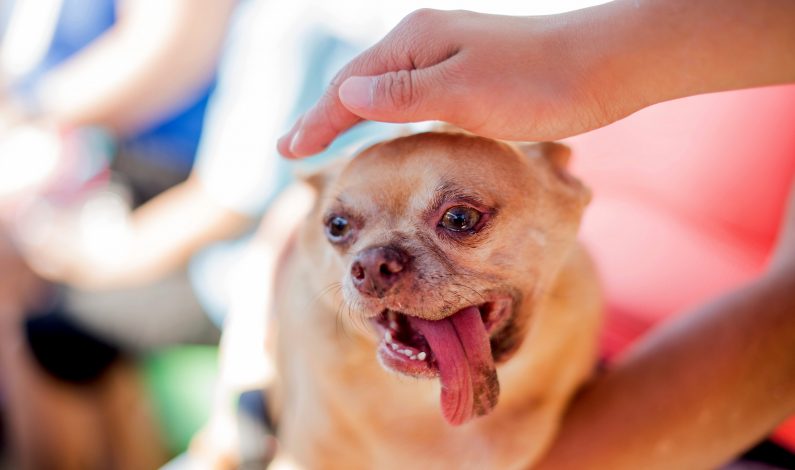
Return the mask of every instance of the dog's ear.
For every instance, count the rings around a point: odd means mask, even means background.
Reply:
[[[575,191],[583,204],[587,204],[591,198],[591,191],[580,180],[575,177],[568,171],[568,167],[571,156],[571,149],[567,146],[563,144],[555,142],[541,142],[537,143],[521,143],[516,145],[523,154],[532,159],[539,159],[545,161],[549,165],[554,175],[569,188]]]
[[[296,178],[311,187],[318,195],[322,194],[339,175],[349,159],[348,157],[341,157],[333,160],[323,165],[308,170],[304,169],[296,171]]]
[[[429,130],[432,132],[447,133],[471,134],[469,132],[461,128],[449,123],[441,121],[435,121]]]
[[[558,171],[567,171],[571,155],[571,149],[566,145],[555,142],[539,142],[537,143],[523,143],[517,144],[518,148],[527,156],[531,158],[543,158],[550,162]]]

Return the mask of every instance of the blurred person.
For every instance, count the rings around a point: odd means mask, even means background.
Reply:
[[[60,160],[78,160],[76,165],[51,164],[39,183],[3,196],[3,229],[14,238],[39,275],[77,287],[94,287],[97,291],[89,294],[72,288],[52,288],[36,302],[22,302],[20,290],[3,290],[4,311],[0,347],[3,399],[20,465],[27,467],[83,468],[99,464],[125,468],[150,468],[163,458],[135,372],[125,361],[117,362],[124,352],[177,341],[214,341],[213,331],[180,269],[191,250],[158,249],[162,236],[171,234],[172,219],[160,209],[176,200],[195,202],[190,193],[200,194],[194,183],[182,182],[192,164],[213,79],[213,72],[234,1],[155,1],[55,0],[47,2],[14,1],[0,55],[0,144],[19,141],[36,146],[45,139],[53,142],[49,149]],[[77,130],[95,125],[111,131],[117,150],[113,174],[123,176],[127,200],[110,191],[94,191],[101,180],[71,175],[87,184],[88,191],[82,190],[79,183],[63,191],[64,170],[72,173],[96,169],[79,162],[92,157],[72,148],[82,133],[94,138],[101,133]],[[3,260],[2,273],[13,278],[28,278],[32,272],[15,255]],[[25,155],[5,153],[3,166],[22,172]],[[48,313],[25,320],[25,331],[19,330],[20,315],[38,310]],[[170,196],[157,198],[158,193],[177,184]],[[193,210],[193,220],[203,220],[204,211]],[[128,215],[128,205],[134,207],[156,198]],[[119,248],[119,240],[136,244]],[[39,44],[38,54],[26,46]]]
[[[400,122],[439,118],[487,136],[515,139],[558,139],[604,126],[654,103],[704,93],[771,85],[781,86],[694,97],[660,104],[570,141],[583,158],[580,175],[595,182],[596,198],[582,228],[605,278],[609,313],[606,352],[615,354],[653,325],[683,309],[686,314],[653,331],[623,354],[574,401],[560,436],[541,468],[713,468],[736,456],[795,411],[793,387],[793,286],[795,210],[793,116],[795,64],[792,48],[795,14],[791,1],[742,2],[621,1],[553,17],[503,17],[464,12],[420,11],[409,17],[373,47],[344,67],[321,98],[278,143],[282,153],[295,158],[314,154],[362,118]],[[791,469],[794,456],[780,448],[772,448],[769,463]],[[795,444],[791,423],[775,436],[782,444]]]

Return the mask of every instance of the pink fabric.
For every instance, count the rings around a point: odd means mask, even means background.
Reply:
[[[758,276],[764,267],[776,237],[789,188],[795,177],[795,86],[790,85],[699,96],[660,104],[644,110],[610,126],[568,140],[575,154],[572,170],[594,190],[594,199],[583,222],[583,238],[597,261],[605,288],[608,311],[602,347],[608,356],[615,355],[656,324]],[[795,419],[779,431],[776,438],[795,449]]]

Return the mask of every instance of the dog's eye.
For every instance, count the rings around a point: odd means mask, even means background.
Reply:
[[[447,210],[442,217],[439,223],[440,226],[448,230],[455,232],[466,232],[471,230],[476,227],[481,217],[481,213],[471,207],[463,206],[456,206]]]
[[[345,237],[350,230],[350,225],[347,219],[341,216],[333,216],[328,220],[326,229],[329,237],[332,241],[339,241]]]

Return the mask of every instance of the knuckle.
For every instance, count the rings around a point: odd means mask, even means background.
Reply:
[[[444,13],[442,11],[428,8],[423,8],[414,11],[407,15],[399,24],[398,28],[413,31],[421,31],[433,27],[439,20],[439,16]]]
[[[327,87],[324,92],[325,95],[328,95],[332,93],[341,86],[342,82],[350,76],[350,73],[347,66],[336,73],[329,83]]]
[[[430,8],[421,8],[412,12],[406,16],[406,21],[414,24],[419,23],[423,23],[433,19],[441,11]]]
[[[380,83],[381,88],[379,95],[383,97],[390,105],[398,107],[406,106],[413,103],[415,98],[412,76],[411,72],[407,70],[401,70],[384,75],[383,79]]]

